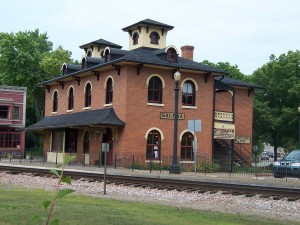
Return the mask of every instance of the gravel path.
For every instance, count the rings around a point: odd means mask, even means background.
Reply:
[[[142,188],[131,187],[119,185],[109,184],[107,186],[107,195],[103,196],[103,183],[99,182],[90,182],[84,179],[72,180],[72,189],[76,190],[75,194],[79,194],[97,197],[111,198],[123,200],[141,201],[151,203],[158,203],[168,205],[172,205],[181,208],[190,208],[198,210],[215,211],[229,213],[233,213],[274,218],[280,220],[291,221],[291,224],[300,224],[300,200],[291,202],[285,199],[279,200],[263,199],[258,196],[252,197],[225,195],[219,192],[215,194],[210,194],[206,193],[202,194],[192,192],[192,193]],[[53,190],[58,180],[48,177],[41,177],[25,174],[12,175],[5,172],[0,172],[0,183],[5,184],[32,189],[36,189]]]

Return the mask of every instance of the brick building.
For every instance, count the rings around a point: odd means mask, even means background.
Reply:
[[[10,153],[14,156],[22,157],[24,153],[25,141],[25,130],[26,108],[26,98],[27,88],[23,87],[19,87],[11,86],[0,85],[0,152],[0,156],[3,157]]]
[[[147,19],[124,28],[123,31],[128,32],[129,40],[129,50],[122,50],[122,46],[101,39],[79,46],[86,52],[81,65],[62,64],[62,75],[50,80],[43,82],[37,85],[45,88],[45,118],[26,129],[33,132],[42,132],[44,136],[44,149],[48,161],[54,161],[59,154],[64,151],[76,154],[78,162],[92,163],[96,160],[103,157],[103,150],[109,142],[108,164],[112,164],[115,158],[128,155],[139,155],[145,163],[150,160],[160,162],[172,155],[174,123],[173,117],[174,107],[174,74],[177,70],[181,75],[179,86],[178,148],[177,152],[180,163],[191,163],[194,159],[192,144],[195,134],[198,141],[198,154],[205,155],[211,160],[220,160],[229,154],[246,162],[250,160],[252,148],[252,108],[253,104],[252,93],[254,85],[231,79],[226,77],[227,72],[222,70],[210,67],[193,61],[194,46],[181,46],[181,55],[175,46],[166,44],[167,33],[172,30],[173,26]],[[201,120],[202,130],[195,133],[188,130],[188,120]],[[233,150],[228,151],[228,147]]]

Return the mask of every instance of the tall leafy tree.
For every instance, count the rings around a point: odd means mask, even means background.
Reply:
[[[215,68],[222,69],[228,72],[227,78],[228,77],[229,77],[233,79],[239,80],[246,81],[248,80],[247,76],[244,75],[240,70],[237,65],[232,65],[228,62],[223,62],[213,63],[207,60],[203,60],[205,61],[201,62],[202,64],[210,66]]]
[[[68,62],[72,61],[71,56],[71,52],[67,51],[60,47],[54,50],[52,48],[53,44],[49,41],[46,33],[40,33],[38,29],[33,31],[29,31],[13,33],[0,33],[0,84],[27,87],[27,113],[28,111],[26,120],[28,126],[38,120],[43,116],[44,102],[44,90],[35,86],[36,84],[58,75],[63,62]]]
[[[255,135],[263,138],[266,142],[271,144],[274,146],[275,160],[277,159],[277,148],[280,146],[295,146],[297,142],[298,126],[298,116],[297,109],[300,104],[300,51],[289,51],[287,54],[281,54],[278,58],[274,55],[270,55],[270,61],[254,72],[252,76],[253,82],[260,85],[265,88],[255,93],[254,110],[254,127]]]

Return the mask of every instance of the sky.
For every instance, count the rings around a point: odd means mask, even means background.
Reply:
[[[180,47],[184,45],[194,45],[194,61],[200,62],[204,60],[208,60],[214,63],[223,62],[228,62],[232,65],[237,65],[241,72],[250,76],[255,70],[268,62],[271,54],[278,56],[289,51],[300,50],[300,0],[150,0],[39,0],[11,0],[1,2],[0,25],[0,32],[18,32],[39,29],[41,33],[46,33],[53,44],[54,49],[61,45],[64,49],[72,52],[72,58],[81,61],[84,52],[79,46],[101,38],[122,46],[126,51],[129,46],[129,35],[121,29],[147,18],[170,25],[175,28],[167,33],[167,45],[173,45],[180,51]]]

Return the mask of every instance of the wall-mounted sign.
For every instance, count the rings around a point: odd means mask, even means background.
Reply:
[[[160,119],[172,119],[173,121],[174,117],[174,113],[170,112],[160,112]],[[184,120],[185,118],[185,114],[183,113],[178,113],[178,120]]]
[[[234,124],[230,124],[222,123],[215,122],[214,125],[214,138],[217,139],[235,139],[235,126]]]
[[[251,141],[249,136],[236,136],[235,139],[236,144],[237,143],[250,144]]]

